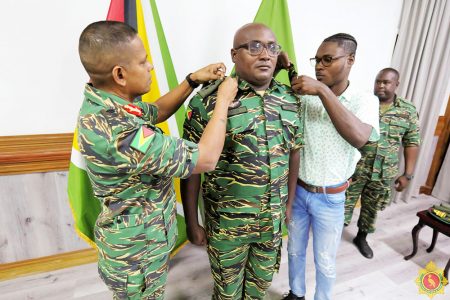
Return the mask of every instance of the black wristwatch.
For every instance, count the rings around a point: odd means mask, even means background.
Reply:
[[[198,87],[200,84],[194,81],[190,78],[190,75],[193,73],[189,73],[186,77],[187,78],[185,78],[188,83],[190,86],[190,87],[194,89]]]
[[[407,180],[409,181],[413,179],[414,177],[415,176],[411,174],[411,175],[404,173],[403,176],[406,177]]]

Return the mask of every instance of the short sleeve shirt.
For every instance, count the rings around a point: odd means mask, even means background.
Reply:
[[[323,105],[321,99],[317,96],[307,95],[301,97],[302,105],[302,113],[304,125],[304,136],[305,146],[300,151],[300,161],[299,178],[306,183],[317,186],[326,186],[335,185],[344,182],[350,178],[354,172],[357,163],[361,156],[360,152],[346,141],[337,131]],[[357,91],[350,85],[337,99],[351,112],[364,123],[373,127],[373,133],[370,138],[372,140],[378,140],[379,136],[379,122],[378,118],[379,108],[379,101],[373,94]]]
[[[86,84],[84,93],[85,97],[78,119],[78,139],[80,150],[86,161],[88,174],[96,197],[101,201],[102,210],[97,221],[98,226],[114,224],[119,219],[126,222],[126,215],[136,214],[153,215],[157,218],[171,220],[175,218],[174,211],[175,195],[171,177],[188,177],[192,172],[197,162],[198,156],[198,149],[195,143],[164,135],[161,130],[154,125],[157,118],[157,108],[153,105],[139,101],[132,103]]]
[[[412,147],[420,145],[419,121],[417,112],[415,106],[410,102],[400,97],[396,97],[392,105],[384,112],[380,111],[380,139],[376,142],[370,142],[363,146],[360,150],[362,154],[363,158],[358,165],[358,169],[363,168],[371,170],[371,180],[392,179],[397,175],[399,158],[398,155],[400,148],[400,144],[404,147]]]
[[[218,232],[225,237],[257,237],[261,232],[279,229],[282,219],[284,204],[287,198],[287,184],[289,157],[290,151],[299,149],[303,145],[302,127],[299,116],[299,100],[289,87],[274,81],[261,96],[246,82],[240,79],[235,103],[228,111],[228,117],[225,144],[217,166],[214,171],[205,174],[205,180],[203,184],[203,197],[207,211],[207,229]],[[184,129],[184,137],[194,142],[198,141],[212,115],[217,97],[217,91],[203,97],[201,91],[189,102]],[[203,90],[209,90],[208,86]]]

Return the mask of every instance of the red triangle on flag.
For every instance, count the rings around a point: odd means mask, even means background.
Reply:
[[[154,131],[144,126],[142,126],[142,133],[144,138],[148,138],[146,137],[150,136],[154,134]]]

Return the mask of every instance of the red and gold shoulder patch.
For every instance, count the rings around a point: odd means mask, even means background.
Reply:
[[[127,104],[122,107],[129,113],[137,116],[140,117],[143,115],[142,109],[135,105],[131,104]]]
[[[192,109],[188,106],[187,110],[186,111],[186,117],[189,121],[191,119],[192,115]]]

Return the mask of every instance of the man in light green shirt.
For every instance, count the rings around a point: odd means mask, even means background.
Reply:
[[[314,256],[316,271],[316,285],[315,300],[331,300],[332,289],[336,276],[335,260],[343,226],[344,214],[345,191],[349,184],[348,180],[351,176],[360,157],[358,149],[369,141],[376,141],[379,137],[378,110],[378,100],[370,93],[359,93],[349,81],[348,77],[355,58],[357,42],[350,34],[338,33],[325,39],[318,49],[315,57],[310,60],[314,65],[317,80],[306,76],[297,76],[291,79],[291,86],[302,98],[301,112],[304,122],[304,139],[305,145],[300,151],[300,166],[295,199],[288,203],[287,214],[289,233],[288,249],[289,261],[289,275],[290,293],[283,299],[303,299],[306,292],[305,277],[306,251],[310,229],[312,227]]]

